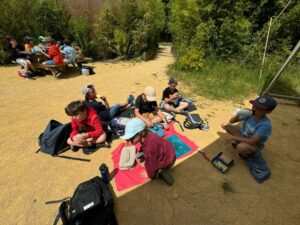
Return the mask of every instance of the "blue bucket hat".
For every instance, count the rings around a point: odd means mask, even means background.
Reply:
[[[131,119],[130,119],[125,128],[125,134],[119,138],[123,139],[128,140],[135,136],[138,133],[144,130],[146,127],[144,123],[141,119],[135,118]]]
[[[250,103],[257,108],[262,109],[270,110],[274,110],[276,108],[277,104],[276,100],[274,100],[271,96],[265,95],[263,96],[261,96],[255,99],[256,100],[251,100]]]

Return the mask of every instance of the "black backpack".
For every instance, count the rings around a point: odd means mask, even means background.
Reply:
[[[95,177],[88,181],[79,184],[74,193],[70,201],[65,201],[60,205],[58,215],[54,223],[55,225],[58,221],[59,217],[60,217],[64,225],[117,225],[116,218],[113,211],[113,197],[107,185],[102,181],[100,177]]]
[[[62,150],[63,150],[68,147],[67,141],[70,135],[71,131],[71,123],[63,124],[55,120],[51,120],[48,124],[46,128],[43,133],[39,135],[38,142],[40,147],[40,151],[51,155],[56,155]]]
[[[201,126],[204,122],[202,118],[201,118],[199,114],[191,114],[187,113],[186,116],[186,118],[183,124],[184,124],[184,127],[188,129],[193,129],[200,128]]]

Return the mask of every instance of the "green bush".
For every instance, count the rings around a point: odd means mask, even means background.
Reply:
[[[93,41],[92,40],[92,28],[87,18],[82,16],[78,17],[79,18],[72,17],[70,21],[70,30],[69,32],[71,37],[70,39],[74,40],[81,48],[82,51],[84,55],[93,55],[95,46]]]
[[[174,0],[170,2],[171,14],[170,27],[173,37],[173,43],[177,51],[178,62],[183,68],[194,69],[201,69],[206,58],[211,57],[221,59],[234,58],[236,54],[240,54],[243,49],[243,47],[248,41],[250,34],[250,23],[244,15],[244,5],[245,1],[241,0],[237,1],[223,0],[225,1],[210,1],[200,0],[196,1],[192,0]]]
[[[164,4],[159,0],[143,0],[139,1],[133,0],[117,0],[115,1],[106,1],[104,6],[99,15],[98,21],[96,25],[96,41],[99,43],[98,48],[99,55],[103,58],[110,58],[117,57],[126,59],[136,57],[147,51],[157,47],[160,33],[164,27],[164,21],[165,17],[164,12]]]
[[[69,23],[70,15],[61,4],[57,4],[55,0],[30,0],[26,1],[10,0],[2,0],[0,7],[1,12],[0,17],[0,36],[4,36],[11,35],[15,36],[18,40],[22,40],[24,36],[28,35],[32,37],[36,37],[40,35],[57,35],[59,36],[69,32]]]

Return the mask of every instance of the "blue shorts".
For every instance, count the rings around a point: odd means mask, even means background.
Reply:
[[[48,65],[56,65],[55,61],[51,60],[46,60],[48,61],[44,61],[43,64]]]

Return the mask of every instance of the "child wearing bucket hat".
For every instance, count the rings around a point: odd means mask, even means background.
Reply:
[[[143,158],[145,163],[145,167],[148,177],[152,179],[158,177],[165,181],[167,184],[172,185],[174,181],[172,176],[167,170],[174,164],[175,160],[175,150],[171,143],[159,136],[153,133],[148,131],[144,123],[141,119],[137,118],[132,118],[127,124],[125,130],[125,134],[119,138],[121,138],[129,141],[133,144],[141,143],[141,148],[143,152]]]
[[[272,127],[270,119],[265,115],[272,112],[276,107],[277,103],[271,96],[265,95],[266,96],[261,96],[249,102],[252,104],[252,112],[247,115],[240,110],[241,113],[237,113],[234,117],[229,120],[229,123],[222,124],[222,128],[226,130],[230,134],[229,138],[232,142],[233,146],[235,146],[241,158],[245,158],[256,151],[259,151],[263,149],[268,138],[272,132]],[[238,122],[243,121],[242,127],[235,126],[233,124]]]
[[[158,107],[156,100],[156,91],[153,87],[149,86],[145,87],[144,92],[137,97],[135,104],[135,116],[140,119],[145,123],[147,127],[151,127],[155,126],[153,125],[162,121],[164,124],[165,128],[168,128],[167,122],[165,116]]]

